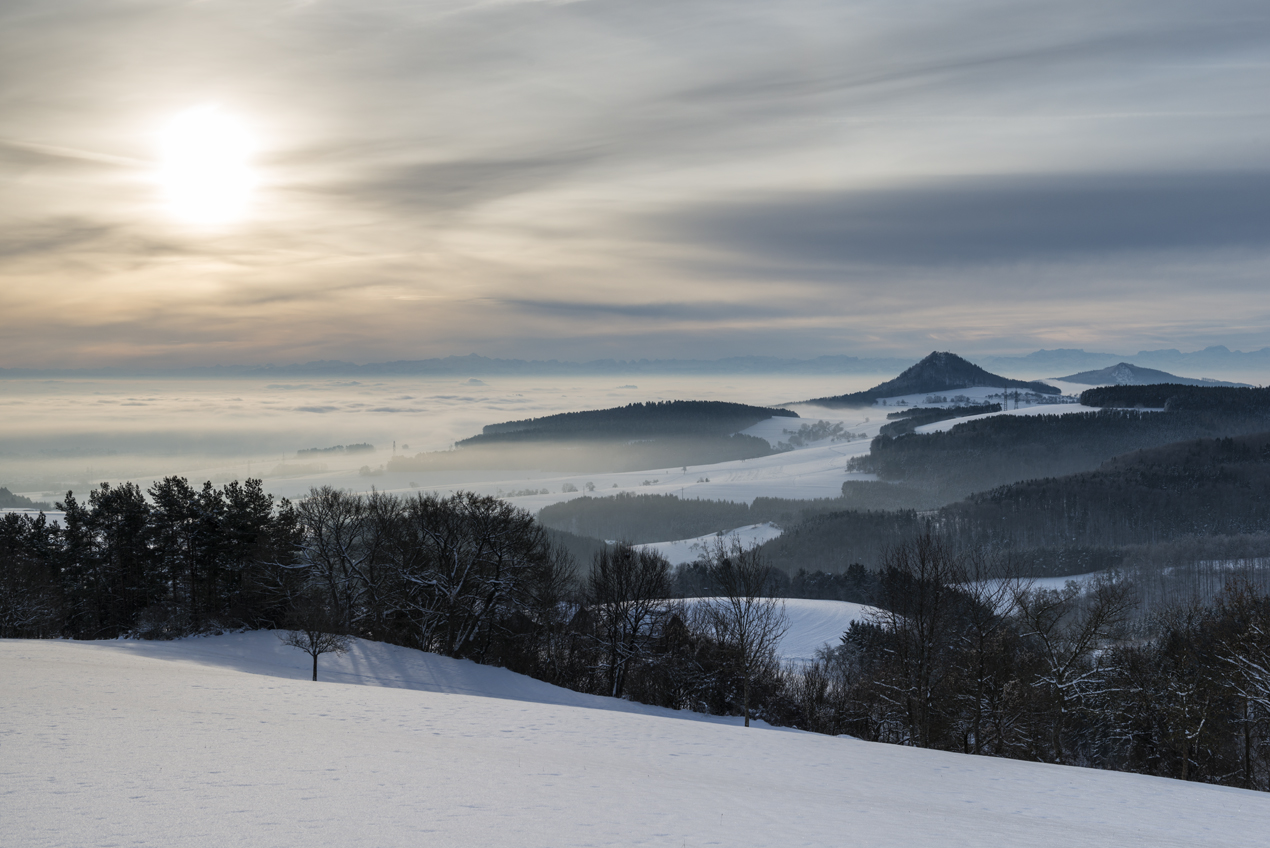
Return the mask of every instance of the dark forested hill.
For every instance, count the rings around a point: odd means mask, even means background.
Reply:
[[[958,547],[1013,552],[1024,572],[1034,576],[1084,573],[1114,567],[1143,549],[1199,540],[1229,540],[1218,546],[1226,557],[1264,555],[1270,527],[1270,431],[1246,436],[1185,441],[1115,457],[1091,472],[1022,482],[977,494],[933,512],[843,512],[812,516],[763,547],[773,563],[792,573],[797,569],[836,571],[855,561],[876,569],[888,549],[904,541],[926,524]],[[1253,554],[1239,552],[1250,543],[1258,548]]]
[[[771,417],[798,417],[797,413],[788,410],[714,401],[663,401],[633,404],[609,409],[565,413],[484,426],[482,434],[458,442],[460,446],[506,442],[541,441],[570,439],[600,440],[680,436],[729,436]]]
[[[7,487],[0,487],[0,508],[21,508],[49,510],[52,507],[47,503],[34,501],[26,497],[12,493]]]
[[[1199,379],[1180,377],[1160,370],[1145,368],[1126,362],[1122,362],[1116,365],[1096,370],[1082,372],[1054,379],[1065,382],[1098,386],[1105,385],[1127,385],[1136,386],[1156,384],[1168,384],[1216,387],[1221,386],[1235,387],[1247,385],[1208,379]]]
[[[948,503],[976,492],[1028,479],[1059,476],[1093,470],[1106,461],[1123,453],[1192,439],[1245,435],[1270,429],[1270,413],[1249,406],[1245,409],[1205,411],[1184,408],[1167,412],[1108,409],[1093,413],[1029,416],[997,416],[966,422],[942,432],[875,438],[869,455],[852,460],[851,469],[875,473],[883,480],[901,482],[924,489]],[[1236,389],[1198,389],[1205,392],[1246,392],[1258,390]],[[1151,387],[1116,387],[1126,389]]]
[[[1022,390],[1049,395],[1059,395],[1061,390],[1043,383],[1015,380],[992,374],[959,356],[949,352],[934,352],[893,379],[865,391],[813,400],[807,402],[832,407],[870,406],[878,399],[913,394],[939,392],[976,387],[997,387]]]
[[[667,401],[634,404],[611,409],[575,412],[489,425],[480,434],[458,442],[455,450],[393,458],[387,466],[390,471],[420,471],[489,468],[518,469],[529,468],[591,472],[643,470],[678,466],[708,464],[764,456],[774,452],[766,440],[738,432],[771,417],[798,418],[796,413],[786,410],[710,401]]]
[[[940,521],[967,543],[1007,542],[1015,547],[1090,546],[1115,546],[1156,543],[1183,536],[1234,535],[1270,532],[1270,432],[1240,437],[1188,441],[1113,458],[1095,471],[1065,477],[1027,481],[976,495],[941,510]]]

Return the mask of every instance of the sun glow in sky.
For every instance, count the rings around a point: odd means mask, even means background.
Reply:
[[[561,3],[475,0],[219,0],[215,2],[3,0],[0,16],[0,368],[398,361],[463,354],[532,359],[904,356],[948,349],[969,357],[1073,347],[1122,352],[1222,345],[1252,351],[1270,344],[1270,29],[1265,0],[1012,2],[1005,0],[677,0],[673,17],[648,0]]]
[[[182,220],[200,224],[226,224],[244,217],[257,178],[251,167],[252,140],[241,124],[215,106],[202,106],[182,112],[167,124],[160,136],[161,162],[159,178],[171,212]]]

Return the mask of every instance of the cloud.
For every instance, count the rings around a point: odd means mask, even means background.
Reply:
[[[0,365],[407,359],[469,351],[536,358],[858,353],[907,343],[923,354],[934,337],[1052,347],[1059,320],[1067,336],[1132,325],[1139,347],[1173,338],[1223,343],[1223,317],[1238,313],[1244,337],[1270,331],[1264,283],[1270,227],[1270,112],[1264,105],[1270,19],[1254,0],[1197,4],[1138,0],[1029,4],[983,0],[593,0],[575,3],[361,0],[220,0],[208,3],[13,0],[0,7],[0,170],[7,197],[0,214]],[[260,187],[248,219],[216,232],[185,229],[167,216],[153,177],[156,131],[170,115],[206,102],[242,118],[259,142]],[[1207,305],[1187,296],[1203,280]]]
[[[1137,253],[1166,253],[1239,249],[1263,252],[1270,244],[1270,173],[1202,173],[1096,174],[973,177],[934,180],[896,188],[771,194],[685,208],[650,222],[659,236],[747,255],[765,263],[829,267],[962,265],[1077,260]]]

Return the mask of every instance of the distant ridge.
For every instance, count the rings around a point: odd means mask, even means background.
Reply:
[[[154,377],[296,379],[332,377],[353,379],[404,376],[456,377],[467,379],[477,377],[561,375],[724,374],[805,374],[810,375],[883,374],[903,367],[908,359],[891,357],[864,358],[846,355],[823,356],[807,359],[782,358],[766,356],[737,356],[713,360],[691,359],[603,359],[580,362],[545,360],[502,359],[471,354],[463,356],[359,364],[335,359],[287,364],[237,365],[173,368],[145,367],[116,367],[64,369],[0,368],[0,379],[85,377],[110,378]]]
[[[66,368],[0,367],[0,379],[53,378],[92,378],[111,379],[152,377],[294,379],[298,378],[424,376],[469,378],[486,376],[688,374],[792,374],[821,375],[894,373],[913,361],[909,357],[832,355],[803,359],[751,355],[710,359],[603,359],[584,361],[505,359],[471,355],[360,364],[336,359],[297,363],[196,366],[166,366],[144,365]],[[1270,347],[1252,351],[1233,351],[1221,345],[1187,353],[1174,349],[1122,353],[1088,352],[1081,349],[1040,350],[1020,356],[978,355],[975,360],[996,371],[1050,374],[1105,368],[1130,359],[1141,366],[1195,372],[1227,370],[1270,371]]]
[[[897,377],[865,391],[837,396],[814,399],[806,402],[822,405],[847,407],[872,405],[878,399],[905,395],[946,391],[976,387],[996,387],[1025,390],[1042,394],[1060,394],[1060,390],[1044,383],[1015,380],[993,374],[951,352],[933,352],[927,357],[904,371]]]
[[[1177,349],[1142,350],[1132,354],[1126,353],[1093,352],[1080,349],[1063,349],[1041,350],[1022,356],[989,356],[975,357],[986,367],[1000,370],[1050,374],[1067,373],[1111,367],[1121,362],[1131,361],[1139,366],[1172,371],[1183,371],[1252,370],[1261,371],[1270,368],[1270,347],[1249,351],[1231,350],[1223,345],[1213,345],[1198,351],[1183,352]]]
[[[1245,384],[1221,381],[1208,378],[1186,378],[1155,369],[1145,368],[1122,361],[1116,365],[1098,370],[1086,371],[1055,379],[1060,381],[1090,385],[1141,385],[1164,384],[1203,386],[1249,387]]]

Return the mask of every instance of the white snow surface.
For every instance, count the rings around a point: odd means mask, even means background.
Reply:
[[[0,641],[0,843],[8,848],[121,845],[340,848],[403,846],[870,846],[874,848],[921,846],[1247,846],[1261,844],[1270,828],[1270,795],[1133,775],[926,751],[795,732],[777,732],[632,705],[619,710],[587,708],[604,699],[547,691],[508,673],[366,643],[339,663],[322,657],[331,679],[368,685],[304,681],[305,655],[279,653],[267,633],[169,643]]]
[[[947,431],[959,424],[1002,415],[1020,416],[1057,415],[1098,412],[1099,408],[1075,404],[1044,404],[1024,407],[997,412],[968,416],[931,423],[917,427],[914,431],[920,434]]]
[[[688,539],[634,545],[635,549],[657,551],[667,558],[672,565],[678,565],[695,561],[721,541],[727,548],[736,543],[747,549],[757,546],[780,536],[784,530],[769,522],[739,527],[724,533],[722,538],[714,533]]]
[[[853,621],[866,621],[874,608],[858,604],[840,601],[801,599],[783,599],[789,626],[778,647],[778,654],[786,661],[809,661],[814,659],[817,651],[826,645],[837,646],[842,635]]]
[[[808,662],[815,659],[817,650],[827,645],[838,646],[842,635],[853,621],[866,621],[875,608],[853,603],[839,601],[786,598],[781,600],[784,606],[788,627],[776,649],[778,656],[786,662]],[[687,599],[686,604],[700,603],[709,599]]]

